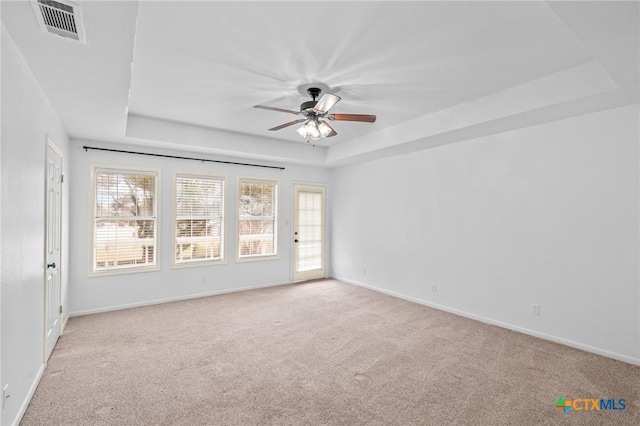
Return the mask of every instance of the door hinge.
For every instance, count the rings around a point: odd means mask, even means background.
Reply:
[[[64,175],[61,175],[61,183],[64,183]]]
[[[63,312],[63,308],[61,304],[59,308],[59,313],[62,314]]]

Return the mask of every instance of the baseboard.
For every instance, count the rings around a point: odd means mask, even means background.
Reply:
[[[431,302],[421,299],[373,286],[368,284],[345,278],[338,277],[334,279],[350,284],[362,287],[405,300],[457,315],[485,323],[518,332],[578,349],[634,365],[640,365],[640,358],[636,358],[566,339],[532,330],[471,313]]]
[[[69,317],[69,315],[67,315],[64,319],[64,321],[63,321],[60,333],[62,334],[64,331],[68,323]]]
[[[30,388],[28,393],[25,398],[14,420],[11,424],[13,426],[18,426],[20,423],[26,411],[31,400],[44,373],[45,366],[46,365],[42,364]]]
[[[99,308],[72,312],[70,312],[69,317],[74,317],[120,310],[159,304],[206,297],[236,292],[253,290],[263,288],[293,284],[288,281],[286,282],[279,282],[259,285],[228,289],[218,290],[209,292],[193,294],[168,298],[133,303]]]

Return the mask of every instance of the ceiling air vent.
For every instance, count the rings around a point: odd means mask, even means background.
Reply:
[[[86,44],[81,12],[79,5],[68,1],[38,0],[32,0],[32,4],[39,24],[43,31],[75,40],[83,44]]]

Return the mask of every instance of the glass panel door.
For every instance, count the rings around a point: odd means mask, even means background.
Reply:
[[[317,186],[294,185],[294,268],[293,275],[294,281],[301,281],[326,277],[325,276],[325,188]]]

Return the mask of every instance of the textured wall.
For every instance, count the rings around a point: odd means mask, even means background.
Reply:
[[[71,313],[87,313],[167,300],[189,297],[258,286],[289,283],[292,276],[292,196],[294,182],[327,185],[330,171],[326,169],[289,165],[285,165],[285,171],[278,170],[125,154],[83,150],[82,145],[101,146],[138,151],[145,151],[140,148],[108,145],[74,140],[72,144],[72,174],[77,177],[71,184],[71,220],[74,225],[71,237]],[[160,170],[160,217],[159,232],[160,246],[159,257],[160,271],[109,276],[89,277],[89,240],[91,212],[89,204],[90,170],[92,164],[137,167],[156,168]],[[175,250],[173,244],[173,181],[175,172],[219,174],[226,177],[226,192],[225,263],[219,265],[183,268],[171,268]],[[235,259],[236,237],[236,189],[238,177],[272,178],[279,181],[279,259],[238,263]],[[240,160],[249,163],[262,163],[254,160]],[[198,153],[186,156],[199,157]]]
[[[417,152],[337,169],[332,176],[332,258],[333,276],[360,283],[467,315],[633,362],[640,362],[638,243],[639,199],[638,104]],[[540,304],[540,316],[530,315],[531,303]]]
[[[3,26],[2,31],[2,215],[2,257],[1,261],[2,287],[2,367],[2,386],[8,385],[9,398],[2,413],[2,424],[12,424],[26,407],[30,394],[35,388],[40,370],[44,361],[44,312],[45,266],[44,262],[45,212],[45,156],[46,148],[45,135],[49,135],[64,155],[63,160],[66,169],[68,138],[55,112],[42,92]],[[65,318],[68,314],[67,304],[68,296],[68,257],[65,243],[68,239],[68,219],[63,222],[62,285],[62,300]],[[65,187],[63,190],[63,216],[68,218],[68,199]]]

